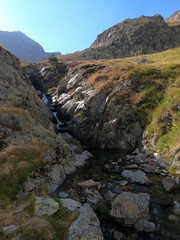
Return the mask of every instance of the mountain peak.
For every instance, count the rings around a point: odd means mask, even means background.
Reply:
[[[58,52],[54,53],[46,53],[41,45],[32,39],[30,38],[22,32],[20,31],[10,31],[12,32],[6,31],[0,31],[0,44],[7,49],[21,60],[23,61],[32,62],[37,62],[46,59],[53,54],[57,56],[58,55],[62,55]]]

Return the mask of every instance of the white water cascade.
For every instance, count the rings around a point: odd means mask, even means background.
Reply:
[[[60,121],[59,120],[57,116],[57,112],[53,112],[53,114],[57,122],[56,126],[57,130],[60,130],[62,125],[64,124]]]

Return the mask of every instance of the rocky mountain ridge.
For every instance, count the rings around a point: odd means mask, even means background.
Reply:
[[[100,59],[103,58],[117,58],[130,56],[134,56],[153,53],[169,49],[180,46],[180,35],[176,29],[167,25],[162,16],[156,15],[152,17],[147,17],[143,16],[136,19],[128,19],[114,26],[100,34],[91,46],[91,47],[87,52],[87,56],[90,58]]]
[[[19,31],[10,32],[6,31],[0,31],[0,45],[1,45],[12,53],[22,61],[32,62],[36,62],[44,60],[51,56],[52,54],[57,55],[55,56],[62,55],[58,52],[52,53],[48,53],[44,51],[43,47],[41,45],[30,38],[23,33]]]
[[[177,11],[169,17],[166,19],[166,22],[171,25],[180,25],[180,10],[178,11]]]
[[[114,59],[132,56],[136,56],[144,54],[150,54],[155,53],[169,49],[175,48],[180,46],[180,30],[179,15],[179,11],[178,11],[172,15],[173,16],[164,20],[163,16],[157,15],[150,17],[144,16],[134,19],[127,19],[122,22],[117,24],[106,30],[102,33],[98,35],[96,40],[92,44],[91,46],[83,51],[78,52],[61,56],[58,58],[62,61],[73,60],[101,59]]]

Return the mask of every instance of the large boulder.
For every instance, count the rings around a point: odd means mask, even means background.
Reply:
[[[143,171],[139,170],[138,170],[134,172],[130,170],[124,170],[121,175],[123,178],[127,180],[131,183],[136,183],[144,185],[149,185],[151,182]]]
[[[104,239],[100,228],[100,223],[96,215],[93,210],[90,206],[89,204],[85,204],[79,209],[80,213],[79,217],[72,223],[69,229],[68,236],[67,240],[77,240],[81,239],[86,240],[102,240]]]
[[[122,224],[130,226],[134,225],[138,220],[143,219],[149,219],[149,204],[150,198],[149,194],[145,193],[141,193],[137,194],[129,192],[124,192],[120,194],[112,201],[112,203],[111,216],[115,218],[116,220],[121,222]]]

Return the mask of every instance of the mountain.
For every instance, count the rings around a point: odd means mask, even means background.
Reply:
[[[148,17],[142,16],[138,18],[134,19],[128,19],[110,28],[99,35],[90,48],[85,50],[83,54],[86,58],[91,59],[100,59],[119,58],[123,57],[134,56],[144,54],[149,54],[173,48],[180,46],[180,34],[179,27],[173,26],[169,26],[161,15],[156,15],[152,17]],[[176,13],[170,17],[169,21],[174,21],[179,19],[179,12]]]
[[[23,33],[19,31],[10,32],[6,31],[0,31],[0,45],[1,45],[12,53],[20,59],[20,60],[30,62],[34,62],[41,61],[47,58],[53,54],[57,55],[55,56],[62,55],[58,52],[52,53],[46,53],[41,45],[30,38]]]
[[[169,17],[166,19],[166,22],[171,25],[180,25],[180,10],[178,11],[177,11]]]

